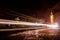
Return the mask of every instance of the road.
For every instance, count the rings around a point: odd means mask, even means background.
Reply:
[[[31,28],[32,30],[28,30],[28,28],[26,28],[27,30],[25,30],[25,28],[15,28],[15,29],[2,29],[0,30],[0,38],[1,40],[9,40],[10,39],[10,40],[37,40],[38,39],[38,40],[49,40],[49,39],[52,40],[52,39],[55,39],[57,40],[60,39],[60,35],[59,34],[60,32],[59,31],[60,31],[60,29],[47,29],[47,28],[40,28],[38,27],[36,28],[36,27],[34,29],[33,28]],[[24,30],[23,30],[24,29]]]
[[[27,30],[38,29],[44,29],[46,27],[29,27],[25,28],[26,27],[22,28],[17,28],[5,29],[0,29],[0,33],[2,31],[10,31],[21,30]]]

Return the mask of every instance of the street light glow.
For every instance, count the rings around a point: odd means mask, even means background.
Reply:
[[[50,28],[53,29],[57,29],[58,28],[58,24],[56,23],[57,24],[46,25]]]

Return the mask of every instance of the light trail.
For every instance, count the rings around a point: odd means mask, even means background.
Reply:
[[[58,29],[58,24],[53,24],[51,25],[46,25],[51,29]]]
[[[35,23],[30,22],[18,21],[8,20],[0,19],[0,24],[9,24],[7,25],[11,24],[15,24],[27,26],[47,26],[49,28],[56,29],[58,26],[58,24],[47,24]]]
[[[37,23],[25,22],[20,22],[14,21],[16,22],[0,22],[0,24],[17,24],[24,25],[35,26],[42,26],[47,24],[44,24]]]
[[[36,29],[34,30],[39,29],[44,29],[44,27],[35,27],[31,28],[18,28],[6,29],[0,29],[0,33],[2,31],[9,31],[20,30],[32,30]]]
[[[48,26],[54,28],[54,27],[58,27],[58,25],[54,24],[53,25],[49,24],[45,24],[37,23],[25,22],[20,22],[15,21],[11,22],[0,22],[0,24],[17,24],[22,25],[33,26]]]

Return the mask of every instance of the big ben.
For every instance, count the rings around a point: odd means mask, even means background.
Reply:
[[[54,16],[52,11],[51,10],[50,19],[50,23],[53,24],[54,24]]]

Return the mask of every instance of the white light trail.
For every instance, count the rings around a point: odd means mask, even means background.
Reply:
[[[0,24],[17,24],[22,25],[33,26],[47,26],[51,28],[57,28],[59,26],[56,24],[45,24],[37,23],[25,22],[20,22],[14,21],[12,22],[0,22]]]
[[[47,24],[48,27],[52,29],[57,29],[58,28],[58,24],[53,24],[49,25]]]
[[[14,21],[16,22],[0,22],[0,24],[15,24],[24,25],[35,26],[42,26],[47,24],[36,23],[26,22],[20,22]]]
[[[36,23],[28,22],[18,21],[8,20],[0,19],[0,24],[16,24],[21,25],[32,26],[48,26],[46,27],[54,29],[58,27],[58,24],[48,24]]]

